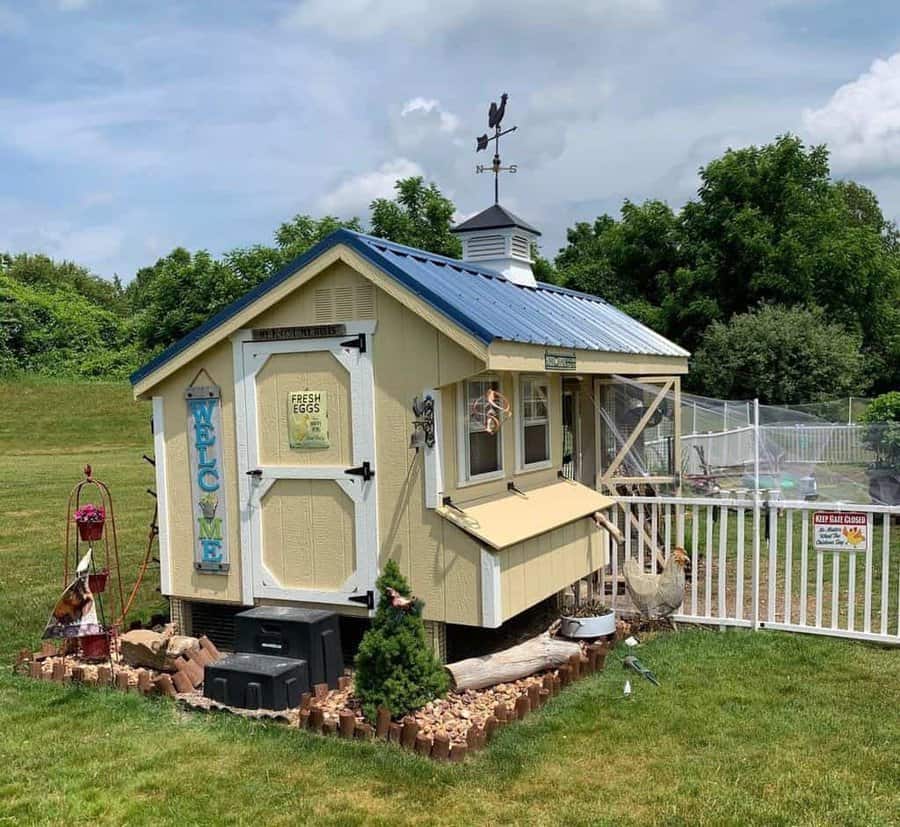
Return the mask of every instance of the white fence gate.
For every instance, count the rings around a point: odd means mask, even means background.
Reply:
[[[900,644],[900,533],[891,521],[900,515],[900,507],[778,501],[767,503],[751,499],[638,497],[621,497],[613,517],[625,540],[614,550],[602,585],[606,602],[621,612],[633,608],[620,578],[624,558],[637,559],[647,571],[658,570],[676,546],[686,549],[691,561],[683,606],[675,621],[777,629]],[[814,547],[813,513],[817,511],[864,512],[869,541],[865,550],[821,551]]]

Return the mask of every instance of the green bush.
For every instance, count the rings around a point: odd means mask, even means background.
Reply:
[[[394,608],[387,589],[393,589],[403,597],[411,597],[410,588],[395,561],[389,560],[376,584],[380,599],[372,625],[363,637],[356,659],[355,687],[367,719],[374,720],[379,705],[388,708],[394,717],[399,717],[417,709],[448,690],[448,676],[427,643],[422,616],[423,602],[416,599],[408,609]]]
[[[863,441],[869,447],[876,452],[879,465],[894,468],[900,468],[900,391],[891,391],[875,398],[859,420],[866,425]]]

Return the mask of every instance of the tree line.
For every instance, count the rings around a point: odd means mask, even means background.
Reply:
[[[659,199],[637,204],[625,200],[617,217],[605,215],[569,228],[565,247],[551,261],[538,255],[535,267],[539,279],[598,295],[693,352],[689,385],[694,391],[721,398],[759,398],[766,403],[799,403],[900,387],[900,232],[884,217],[874,193],[854,182],[832,180],[825,146],[808,147],[789,134],[766,145],[730,150],[701,168],[698,195],[677,212]],[[298,215],[276,228],[272,243],[233,249],[220,256],[178,248],[139,272],[126,286],[94,276],[84,267],[33,253],[0,254],[0,371],[115,378],[123,376],[340,227],[362,230],[360,219]],[[414,177],[397,181],[395,198],[373,201],[368,233],[451,257],[460,256],[460,242],[449,232],[456,207],[435,185]]]

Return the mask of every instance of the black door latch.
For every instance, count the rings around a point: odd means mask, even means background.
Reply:
[[[366,338],[365,334],[359,334],[356,338],[341,342],[341,346],[347,348],[357,348],[362,353],[366,353]]]
[[[374,591],[368,590],[365,594],[353,595],[349,596],[347,600],[365,605],[369,610],[373,610],[375,607],[375,596]]]
[[[247,475],[256,478],[260,478],[263,473],[261,469],[253,469],[246,472]]]
[[[375,472],[368,461],[364,461],[361,466],[345,469],[345,474],[358,476],[362,477],[364,481],[369,481],[374,477]]]

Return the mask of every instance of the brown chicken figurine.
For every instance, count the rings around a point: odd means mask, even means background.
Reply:
[[[684,549],[677,546],[665,562],[661,574],[646,573],[636,559],[626,559],[623,569],[626,588],[635,606],[644,618],[668,617],[677,611],[684,601],[685,577],[685,567],[689,559]]]

